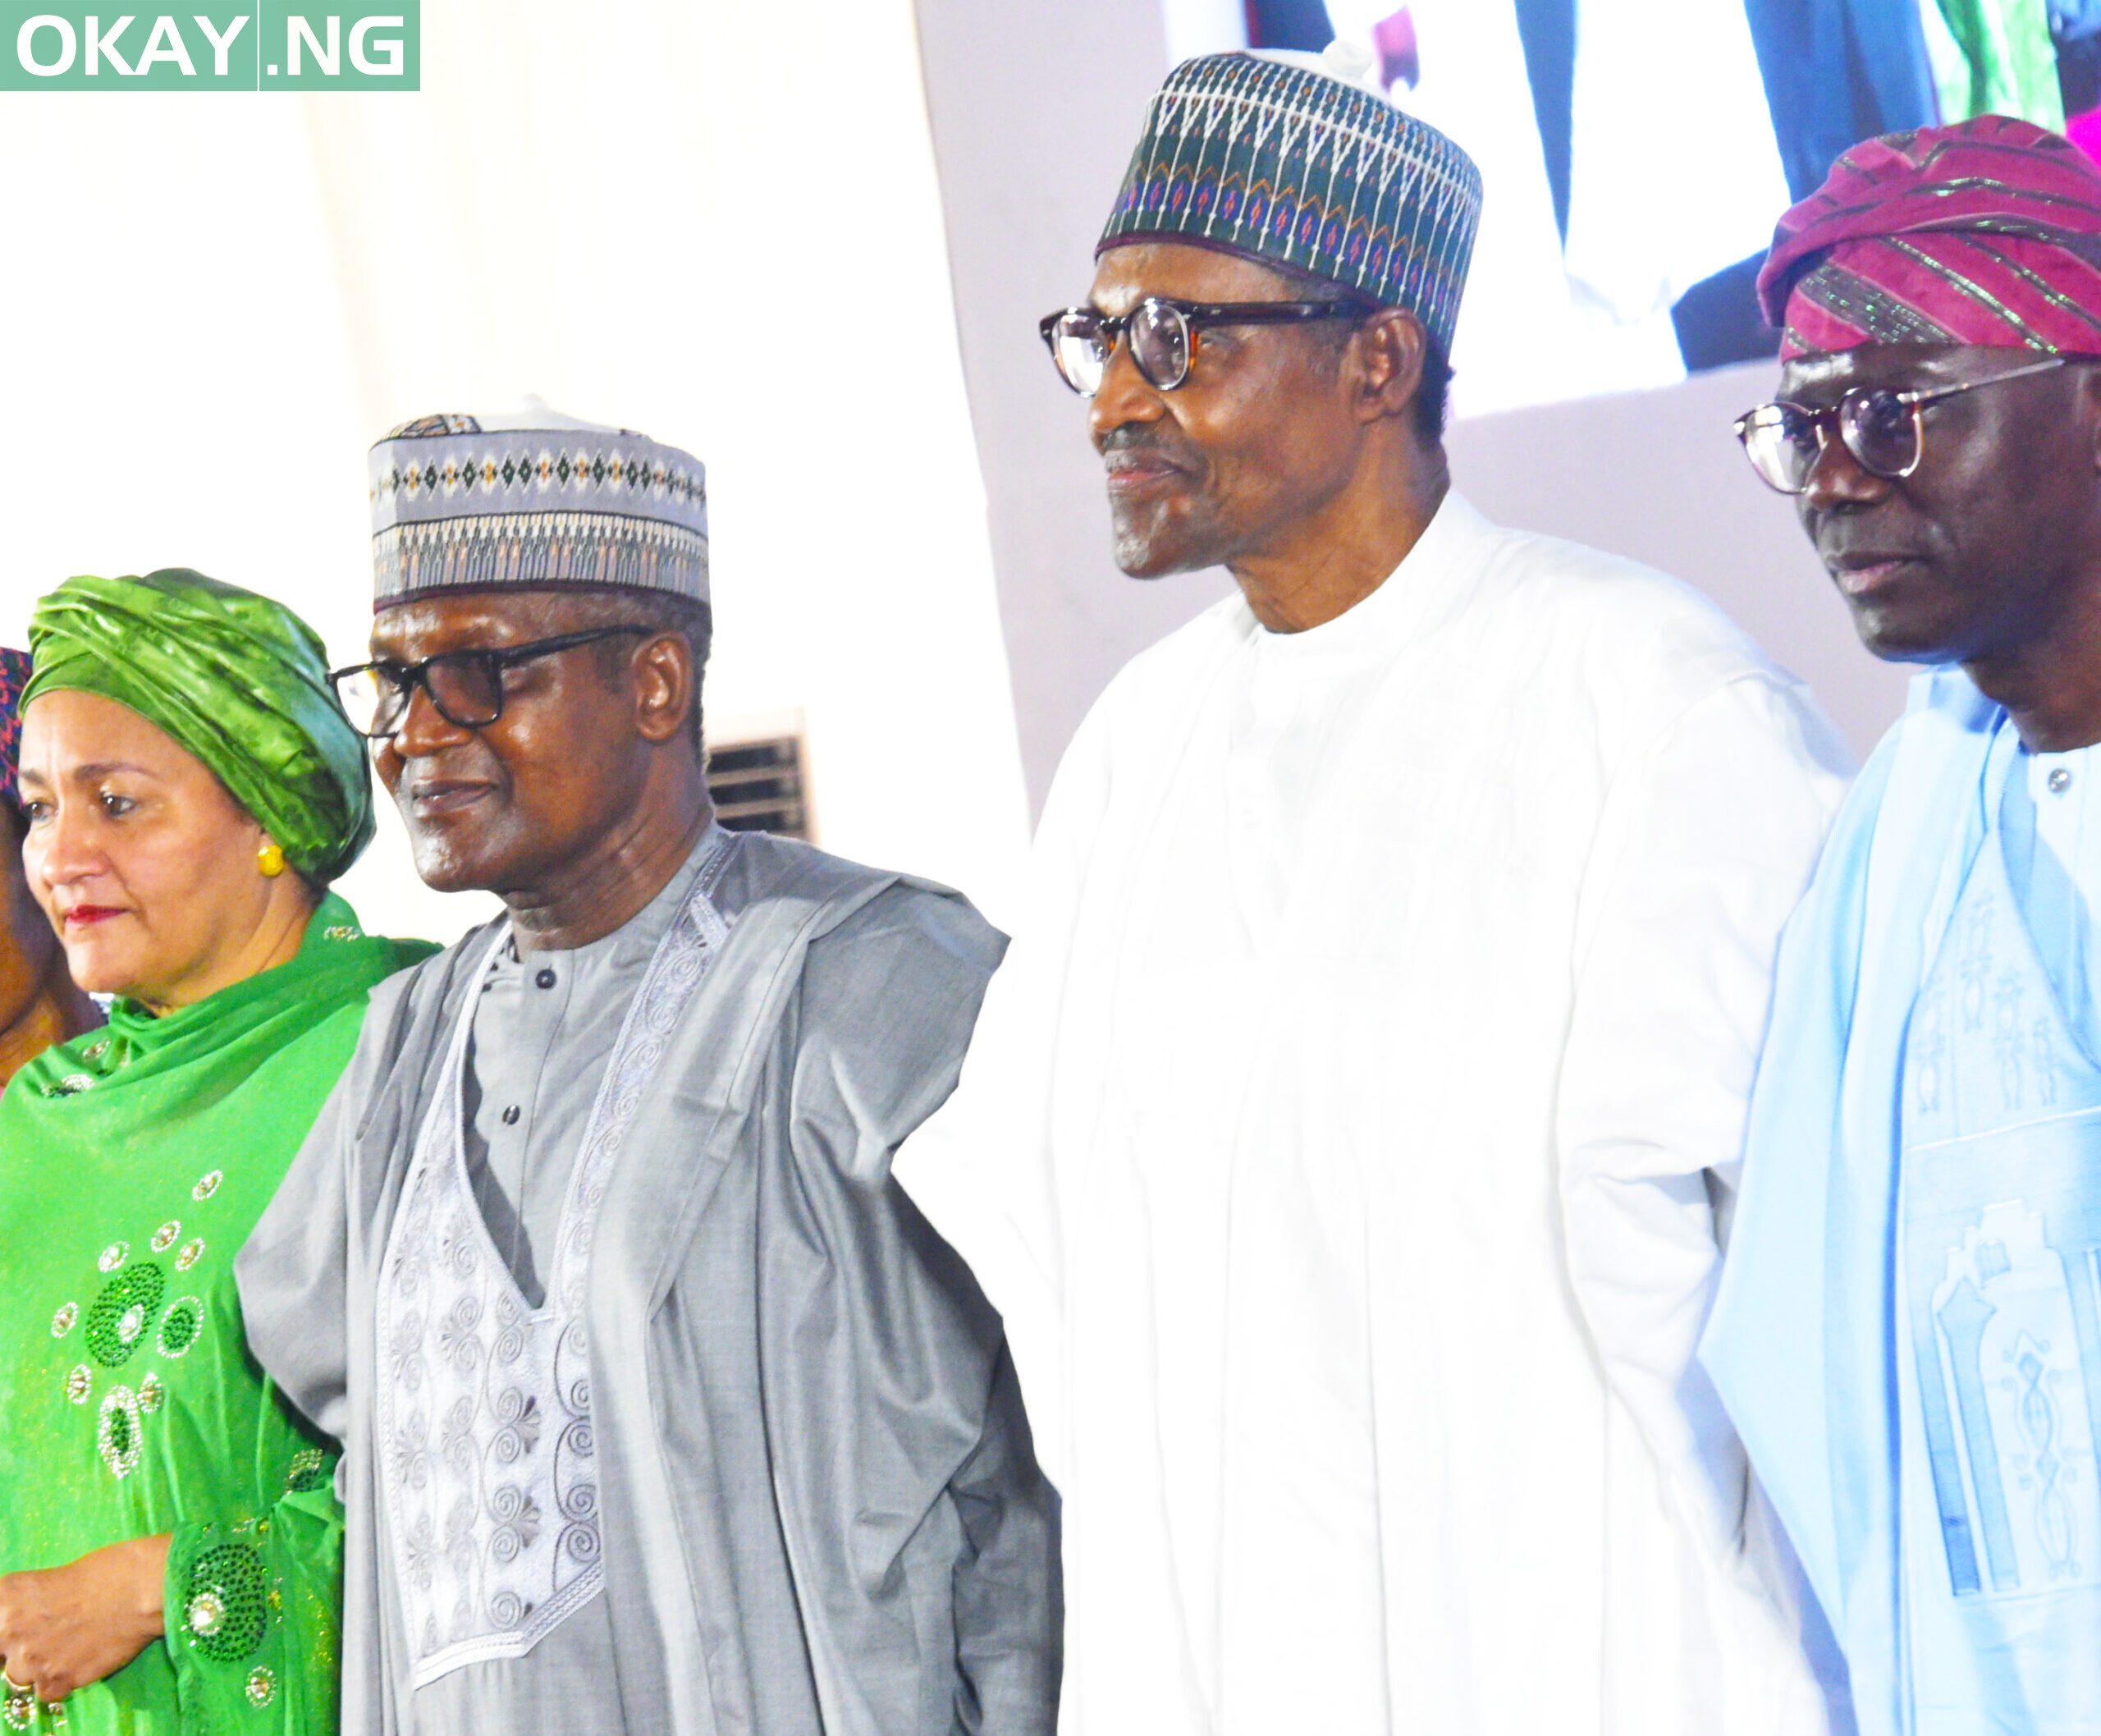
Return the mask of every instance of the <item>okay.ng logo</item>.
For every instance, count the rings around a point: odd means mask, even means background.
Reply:
[[[208,10],[178,15],[124,12],[108,5],[100,11],[46,10],[32,0],[0,0],[0,89],[419,89],[419,0],[380,0],[370,6],[287,3],[287,0],[263,0],[245,10]]]

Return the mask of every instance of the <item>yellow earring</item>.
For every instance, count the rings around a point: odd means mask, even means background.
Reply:
[[[286,860],[282,848],[273,841],[263,845],[258,851],[258,862],[261,873],[266,877],[274,878],[282,874],[286,866]]]

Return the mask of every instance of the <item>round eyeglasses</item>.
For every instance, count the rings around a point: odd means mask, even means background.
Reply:
[[[1805,493],[1814,467],[1835,429],[1846,451],[1864,471],[1886,479],[1901,479],[1914,474],[1923,457],[1923,412],[1933,405],[1971,391],[2064,366],[2074,357],[2058,355],[1999,375],[1938,388],[1910,391],[1862,387],[1851,388],[1833,405],[1818,410],[1783,401],[1763,405],[1739,417],[1733,426],[1747,457],[1761,479],[1775,490],[1793,497]]]
[[[328,678],[354,730],[368,739],[388,738],[400,732],[415,689],[420,685],[441,717],[459,728],[480,728],[498,721],[504,709],[506,671],[513,666],[623,634],[648,636],[657,630],[634,625],[606,626],[508,647],[469,649],[437,654],[411,664],[382,659],[330,671]]]
[[[1043,317],[1038,329],[1062,378],[1075,393],[1091,398],[1099,391],[1120,339],[1128,335],[1133,360],[1141,375],[1159,391],[1174,390],[1187,380],[1195,347],[1195,334],[1206,326],[1281,324],[1340,318],[1363,319],[1377,310],[1374,305],[1353,299],[1313,302],[1195,303],[1161,297],[1147,297],[1126,314],[1110,316],[1091,307],[1070,307]]]

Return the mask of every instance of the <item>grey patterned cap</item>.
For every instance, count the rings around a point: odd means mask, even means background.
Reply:
[[[704,465],[689,455],[633,431],[578,421],[529,398],[521,410],[497,415],[433,415],[397,427],[371,449],[370,461],[376,609],[422,595],[497,587],[612,586],[669,592],[703,602],[709,599],[707,520]]]

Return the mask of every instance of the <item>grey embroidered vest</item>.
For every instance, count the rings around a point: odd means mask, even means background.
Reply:
[[[734,841],[719,831],[684,905],[655,952],[625,1019],[587,1126],[563,1207],[543,1306],[530,1309],[487,1232],[468,1179],[464,1152],[463,1083],[477,992],[466,994],[451,1033],[441,1081],[420,1128],[383,1259],[377,1299],[378,1472],[395,1583],[413,1651],[413,1680],[419,1687],[468,1662],[520,1656],[601,1590],[603,1579],[585,1312],[590,1253],[599,1207],[643,1092],[727,932],[710,897]],[[507,923],[497,929],[479,972],[483,981],[509,934]]]

